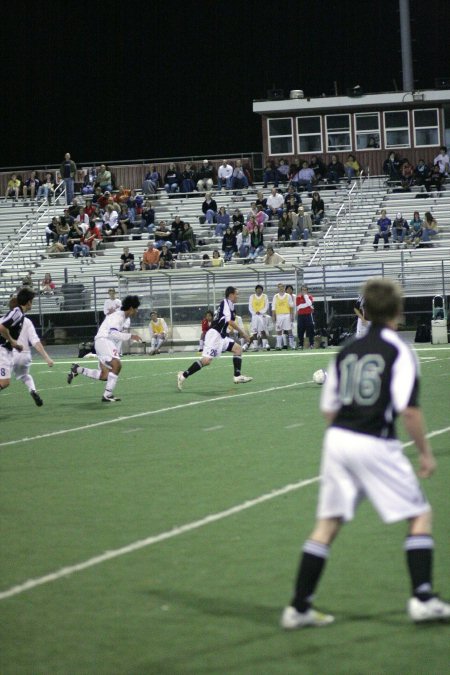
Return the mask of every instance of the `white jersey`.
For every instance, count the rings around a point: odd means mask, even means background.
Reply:
[[[113,299],[109,298],[105,300],[105,301],[103,309],[103,312],[106,316],[113,312],[118,311],[121,307],[121,300],[118,298]]]
[[[31,320],[26,317],[24,317],[23,325],[19,336],[17,342],[22,345],[23,349],[22,353],[26,351],[30,353],[30,347],[36,345],[40,340],[40,339]]]
[[[103,339],[108,339],[114,342],[130,340],[131,334],[125,330],[129,327],[129,319],[122,310],[118,310],[106,316],[106,317],[100,326],[94,340]]]

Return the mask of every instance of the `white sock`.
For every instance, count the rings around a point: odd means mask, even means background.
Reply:
[[[156,350],[157,348],[156,344],[157,344],[156,338],[154,336],[151,340],[151,348],[152,350]]]
[[[262,345],[265,350],[268,346],[268,341],[267,339],[263,339],[262,341]]]
[[[204,344],[204,340],[201,339],[199,342],[199,351],[202,350],[203,350]]]
[[[276,339],[276,343],[277,347],[282,347],[283,341],[283,336],[281,335],[277,335]]]
[[[295,344],[294,337],[295,336],[291,335],[289,337],[289,346],[293,349],[295,348]]]
[[[117,383],[118,376],[111,372],[108,375],[107,381],[104,394],[106,396],[112,396],[113,391]]]
[[[36,390],[35,384],[33,379],[31,375],[29,374],[24,374],[19,378],[25,385],[30,392]]]
[[[101,371],[98,369],[90,369],[82,367],[81,367],[79,371],[79,374],[81,374],[85,376],[96,380],[100,379]]]

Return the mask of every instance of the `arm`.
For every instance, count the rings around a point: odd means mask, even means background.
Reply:
[[[48,354],[44,348],[41,342],[40,341],[34,344],[33,345],[33,346],[36,350],[42,357],[47,363],[50,368],[54,365],[54,361],[50,358]]]
[[[436,468],[436,462],[430,445],[425,435],[425,427],[423,415],[420,409],[415,407],[407,407],[402,414],[403,423],[408,434],[415,444],[418,450],[419,458],[419,466],[418,475],[422,478],[430,477]]]
[[[7,327],[2,324],[0,324],[0,334],[10,343],[11,347],[15,348],[19,352],[23,350],[23,347],[11,336]]]
[[[250,337],[235,321],[230,319],[228,323],[229,327],[230,327],[235,331],[239,333],[245,340],[249,341]]]

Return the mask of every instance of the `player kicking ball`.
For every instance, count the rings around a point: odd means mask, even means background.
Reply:
[[[129,325],[130,319],[136,315],[140,304],[138,296],[126,296],[122,303],[121,309],[106,316],[95,337],[95,348],[99,363],[100,369],[91,369],[82,367],[75,363],[71,367],[67,377],[68,385],[72,382],[73,378],[79,375],[83,375],[92,379],[106,381],[105,391],[101,400],[106,403],[117,402],[121,400],[113,394],[122,365],[120,358],[120,343],[128,340],[141,341],[140,336],[123,331]]]
[[[210,328],[206,334],[201,359],[196,361],[186,370],[178,373],[177,380],[178,389],[182,390],[183,384],[186,379],[210,364],[213,359],[218,357],[224,352],[231,352],[233,356],[234,382],[237,384],[250,382],[253,378],[241,374],[242,356],[242,347],[227,334],[228,328],[237,332],[248,344],[250,337],[236,321],[235,305],[238,298],[238,290],[234,287],[230,286],[225,289],[225,296],[215,313]]]

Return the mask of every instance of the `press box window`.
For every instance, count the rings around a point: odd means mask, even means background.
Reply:
[[[293,140],[292,119],[288,118],[268,119],[269,155],[282,155],[293,154]]]
[[[385,148],[410,147],[410,139],[408,113],[407,111],[393,111],[384,113],[385,139]]]
[[[330,115],[326,116],[327,140],[327,149],[329,152],[342,151],[347,151],[352,150],[351,138],[350,115],[345,114],[343,115]]]
[[[416,147],[433,146],[439,145],[439,132],[438,113],[437,109],[428,109],[426,110],[414,110],[414,142]]]
[[[378,113],[355,113],[355,120],[356,144],[356,150],[376,149],[380,147],[380,122]]]
[[[299,153],[320,153],[323,151],[322,142],[322,135],[321,116],[307,116],[297,118],[298,140],[298,149]]]

